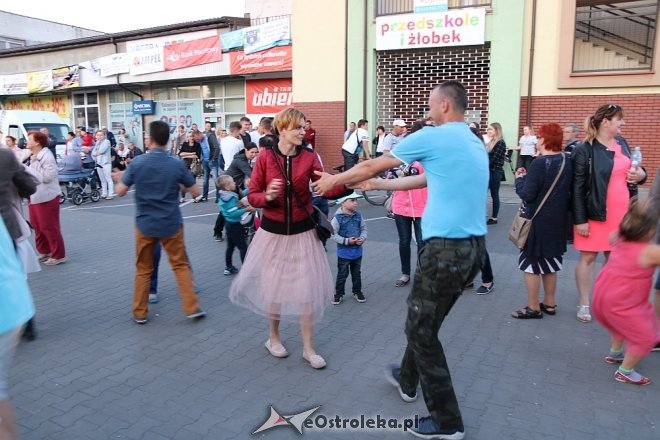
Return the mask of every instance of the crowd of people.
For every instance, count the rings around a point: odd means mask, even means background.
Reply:
[[[156,288],[161,246],[166,251],[176,279],[185,316],[192,321],[204,318],[184,240],[184,227],[180,207],[188,193],[196,204],[208,201],[211,178],[215,184],[218,215],[213,232],[216,241],[226,241],[224,274],[233,278],[228,298],[235,304],[266,318],[268,336],[263,346],[276,359],[289,356],[280,333],[281,320],[296,319],[300,326],[303,359],[314,369],[324,368],[327,362],[314,346],[314,324],[322,319],[326,305],[342,303],[349,273],[353,297],[359,305],[367,301],[362,288],[361,269],[367,227],[359,208],[360,191],[379,189],[394,191],[391,208],[399,238],[400,276],[393,284],[398,289],[412,282],[405,324],[407,343],[401,363],[388,366],[386,376],[406,403],[417,400],[420,385],[430,416],[421,418],[413,433],[424,438],[463,439],[464,425],[438,332],[446,316],[480,271],[483,279],[475,293],[488,295],[495,286],[486,244],[488,226],[499,222],[499,189],[510,150],[519,150],[514,187],[522,202],[519,214],[532,223],[517,260],[527,289],[527,305],[511,314],[515,319],[539,319],[559,312],[556,297],[557,278],[569,242],[580,252],[576,275],[579,303],[576,317],[585,324],[594,318],[612,334],[606,362],[619,365],[613,376],[616,381],[645,386],[652,381],[634,369],[660,342],[660,282],[656,283],[655,302],[648,300],[656,265],[660,264],[660,246],[653,244],[660,211],[660,178],[647,201],[637,200],[638,187],[649,178],[621,134],[624,110],[615,104],[602,105],[587,120],[583,142],[577,142],[577,124],[542,123],[536,133],[526,126],[516,148],[507,149],[499,122],[490,123],[484,135],[466,123],[467,92],[458,81],[447,81],[430,90],[428,119],[415,122],[408,133],[406,121],[394,119],[390,134],[380,125],[372,142],[364,118],[346,132],[341,150],[345,163],[343,173],[327,174],[315,149],[316,133],[303,113],[291,108],[261,120],[256,131],[247,117],[231,123],[225,133],[206,122],[204,132],[194,124],[188,132],[182,124],[171,134],[167,122],[151,122],[144,153],[124,136],[114,148],[106,129],[94,132],[95,144],[85,129],[70,133],[65,155],[79,160],[62,160],[71,166],[92,167],[98,172],[103,198],[123,197],[134,186],[136,257],[132,316],[138,325],[149,321],[149,305],[158,301]],[[58,169],[46,133],[29,132],[26,152],[16,148],[15,139],[7,139],[7,151],[0,148],[0,215],[0,292],[0,318],[0,419],[9,439],[16,432],[6,391],[8,360],[24,327],[35,314],[26,280],[29,272],[67,261],[59,221]],[[243,219],[259,211],[259,226],[248,246]],[[336,242],[337,276],[333,281],[326,252],[326,239]],[[33,251],[21,200],[26,198],[36,246]],[[417,246],[417,267],[411,271],[411,247],[413,235]],[[335,199],[340,206],[329,220],[327,200]],[[607,260],[597,277],[595,261],[601,251]],[[487,216],[487,192],[492,196],[492,212]],[[395,168],[397,179],[381,178]],[[240,267],[232,257],[238,248]]]

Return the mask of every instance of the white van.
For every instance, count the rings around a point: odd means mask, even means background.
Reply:
[[[26,144],[28,131],[38,131],[42,128],[47,128],[50,134],[55,137],[57,144],[56,148],[58,161],[64,156],[66,145],[66,134],[71,131],[67,121],[58,116],[56,113],[44,111],[14,110],[2,110],[0,113],[0,128],[5,136],[12,136],[16,138],[19,147],[24,148]]]

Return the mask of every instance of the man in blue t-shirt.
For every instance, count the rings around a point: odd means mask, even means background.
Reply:
[[[194,197],[199,196],[200,191],[189,171],[181,161],[167,155],[169,128],[168,124],[161,121],[153,121],[149,128],[149,153],[135,158],[124,172],[117,172],[112,176],[118,183],[116,189],[117,195],[124,197],[131,185],[135,185],[136,219],[136,269],[133,308],[134,319],[137,324],[147,323],[149,289],[151,276],[153,269],[153,256],[156,245],[159,241],[167,253],[177,281],[184,311],[188,319],[199,319],[205,316],[205,312],[200,309],[198,299],[195,295],[189,262],[186,253],[183,232],[183,221],[179,206],[179,193],[183,187]]]
[[[421,384],[430,417],[421,418],[418,427],[412,430],[426,438],[442,438],[463,439],[464,427],[442,346],[438,338],[439,328],[466,285],[479,271],[484,258],[486,227],[486,197],[489,175],[488,160],[481,142],[470,131],[464,120],[464,114],[467,107],[467,94],[464,87],[457,81],[446,81],[432,89],[429,98],[430,117],[437,123],[438,127],[428,127],[410,135],[398,144],[396,150],[372,160],[360,163],[349,171],[335,175],[320,173],[321,177],[313,186],[321,194],[338,184],[358,184],[389,169],[417,161],[421,162],[426,172],[422,175],[390,180],[380,179],[365,184],[364,189],[406,189],[428,187],[428,201],[422,219],[422,235],[426,244],[419,257],[412,290],[408,299],[408,312],[405,328],[408,344],[400,366],[392,365],[385,371],[389,381],[396,386],[403,401],[411,402],[417,399],[417,385]]]

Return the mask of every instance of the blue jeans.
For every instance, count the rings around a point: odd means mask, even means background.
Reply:
[[[225,222],[225,229],[227,236],[227,244],[225,257],[226,261],[226,267],[232,267],[232,257],[235,248],[239,249],[240,258],[242,263],[244,261],[248,246],[246,240],[244,226],[239,222]]]
[[[203,176],[203,183],[202,198],[206,199],[208,198],[209,184],[209,180],[211,172],[211,168],[209,160],[204,159],[202,160]]]
[[[499,191],[500,187],[503,170],[491,170],[489,180],[489,190],[491,195],[492,201],[492,218],[497,218],[499,213],[500,205]]]
[[[494,278],[488,252],[484,249],[485,256],[483,265],[481,269],[482,279],[482,284],[491,283],[494,281]]]
[[[352,282],[352,292],[355,293],[361,292],[361,257],[351,260],[338,257],[338,269],[336,283],[336,295],[344,296],[345,284],[350,270]]]
[[[215,159],[210,161],[210,172],[215,186],[216,192],[216,201],[218,201],[219,197],[219,192],[220,190],[217,183],[217,180],[219,176],[219,172],[220,168],[219,159]]]
[[[399,250],[401,265],[401,271],[403,275],[411,276],[411,249],[412,229],[414,228],[415,237],[417,244],[418,253],[420,252],[424,245],[421,228],[421,218],[408,217],[395,214],[395,222],[399,237]]]

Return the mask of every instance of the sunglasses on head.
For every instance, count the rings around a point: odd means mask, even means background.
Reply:
[[[614,104],[609,104],[608,106],[608,110],[613,109],[619,109],[622,108],[618,105]]]

